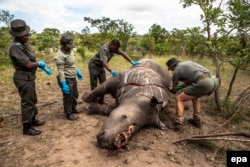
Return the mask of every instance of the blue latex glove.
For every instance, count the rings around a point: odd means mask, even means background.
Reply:
[[[42,68],[46,67],[46,63],[42,61],[38,61],[40,62],[37,62],[37,66],[40,68]]]
[[[118,73],[116,71],[112,70],[110,71],[112,72],[110,72],[113,77],[118,77]]]
[[[49,75],[50,75],[54,72],[52,70],[46,67],[42,68],[41,69],[47,73]]]
[[[184,88],[182,84],[178,84],[180,85],[177,85],[177,90],[180,90]]]
[[[76,74],[79,80],[82,80],[83,78],[83,76],[79,70],[77,68],[76,73]]]
[[[61,84],[61,86],[63,93],[69,95],[70,94],[70,90],[68,85],[67,85],[66,81],[62,81]]]
[[[135,66],[139,64],[141,63],[138,61],[131,61],[131,63],[134,67]]]

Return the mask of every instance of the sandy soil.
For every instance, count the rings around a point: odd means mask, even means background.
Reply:
[[[5,107],[3,115],[5,122],[1,124],[0,131],[0,166],[5,167],[98,167],[102,166],[117,167],[129,166],[130,167],[161,167],[165,166],[170,167],[188,166],[199,167],[222,167],[226,166],[226,150],[237,150],[250,148],[249,143],[236,142],[220,140],[214,141],[181,142],[176,144],[172,143],[186,137],[194,135],[228,132],[232,132],[241,129],[247,129],[249,120],[242,124],[218,128],[225,120],[210,115],[211,106],[208,102],[209,97],[202,97],[202,119],[203,125],[202,129],[198,129],[186,123],[184,133],[177,133],[169,129],[163,131],[153,127],[146,127],[142,129],[136,134],[125,148],[112,150],[99,148],[96,137],[104,121],[108,117],[101,115],[87,115],[88,105],[80,100],[83,93],[89,89],[87,81],[79,81],[78,84],[80,95],[78,101],[78,110],[83,111],[78,115],[80,120],[73,122],[66,120],[63,114],[62,99],[62,95],[60,90],[57,85],[55,78],[52,78],[48,81],[37,80],[38,107],[39,111],[39,119],[46,120],[46,125],[36,128],[41,130],[42,134],[34,137],[22,135],[22,127],[20,121],[19,102],[20,100],[17,91],[11,92],[2,98]],[[167,124],[174,116],[174,101],[172,98],[167,109],[160,114],[161,120]],[[188,101],[186,104],[186,118],[192,117],[192,106]],[[106,96],[106,101],[112,105],[113,101],[110,96]],[[12,109],[14,113],[10,112]]]

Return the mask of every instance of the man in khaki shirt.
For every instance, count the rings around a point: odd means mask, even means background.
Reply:
[[[134,61],[123,51],[120,48],[120,41],[115,39],[110,42],[103,45],[99,50],[93,57],[89,62],[88,67],[89,68],[90,80],[91,90],[98,86],[97,85],[98,79],[100,84],[104,82],[106,80],[106,76],[105,69],[109,72],[110,72],[113,77],[117,77],[119,74],[113,69],[112,69],[108,63],[112,58],[115,54],[121,55],[122,56],[129,62],[134,66],[140,64],[140,62]],[[104,103],[104,101],[103,97],[98,100],[98,101],[100,104]]]

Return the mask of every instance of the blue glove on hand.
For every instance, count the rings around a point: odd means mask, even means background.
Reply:
[[[113,77],[118,77],[118,73],[116,71],[112,70],[111,70],[110,74],[111,73]]]
[[[177,86],[177,90],[180,90],[184,88],[182,84],[180,84]]]
[[[76,73],[76,74],[79,80],[82,80],[83,78],[83,76],[79,70],[77,68]]]
[[[41,69],[47,73],[49,75],[50,75],[54,72],[52,70],[46,67],[42,68]]]
[[[67,85],[66,81],[62,81],[61,84],[62,92],[65,94],[69,95],[70,94],[70,90],[68,85]]]
[[[38,61],[40,62],[37,62],[37,66],[40,68],[42,68],[46,67],[46,63],[42,61]]]
[[[138,61],[131,61],[132,66],[136,66],[137,65],[141,63]]]

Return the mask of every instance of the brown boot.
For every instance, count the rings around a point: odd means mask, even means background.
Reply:
[[[172,123],[172,129],[177,132],[183,132],[184,131],[183,124],[180,123],[175,121],[175,122]]]
[[[184,130],[183,126],[184,122],[184,117],[182,116],[176,116],[176,117],[173,123],[172,124],[172,129],[177,132],[183,132]]]
[[[191,118],[193,119],[189,119],[188,122],[198,128],[201,128],[201,123],[200,119],[199,119]]]

